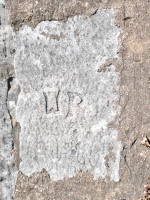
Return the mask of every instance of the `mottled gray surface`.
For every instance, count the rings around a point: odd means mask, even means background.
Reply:
[[[0,3],[0,199],[5,200],[11,200],[12,198],[14,186],[14,179],[13,175],[14,171],[14,166],[13,159],[14,161],[14,156],[11,152],[12,148],[12,128],[10,118],[7,107],[7,98],[8,88],[9,86],[7,78],[14,73],[13,66],[13,62],[12,41],[12,29],[8,22],[8,17],[7,12],[5,9],[5,5],[3,0],[1,0]]]
[[[35,1],[31,0],[6,0],[11,24],[16,31],[24,24],[34,27],[41,21],[50,20],[63,20],[67,21],[68,18],[81,14],[91,16],[97,9],[106,8],[110,8],[114,9],[115,15],[115,22],[123,31],[119,37],[120,43],[118,54],[117,62],[113,62],[112,59],[107,61],[98,67],[99,73],[103,73],[105,77],[110,74],[108,70],[113,70],[111,63],[115,65],[115,79],[118,82],[120,95],[119,102],[116,102],[120,108],[120,113],[110,125],[117,130],[118,142],[120,139],[122,146],[120,157],[119,174],[120,178],[119,182],[110,181],[110,177],[93,179],[94,167],[85,173],[83,165],[89,162],[82,163],[80,172],[74,174],[72,178],[66,176],[63,180],[53,181],[45,170],[36,171],[28,177],[19,171],[15,187],[15,200],[31,200],[35,199],[46,200],[71,200],[69,199],[83,200],[87,199],[92,200],[100,200],[143,199],[147,200],[149,195],[147,190],[147,196],[142,198],[144,191],[143,187],[146,183],[149,176],[150,151],[145,145],[141,145],[141,142],[146,135],[150,138],[149,129],[150,131],[150,111],[149,107],[150,101],[150,94],[149,90],[150,86],[150,75],[149,40],[150,26],[149,22],[150,10],[149,11],[150,1],[128,0],[124,1],[116,0],[47,0],[42,1],[40,0]],[[2,94],[0,98],[2,105],[1,111],[4,112],[1,122],[2,129],[10,124],[7,107],[11,115],[10,117],[13,125],[12,138],[8,128],[4,133],[0,132],[2,137],[5,133],[7,143],[3,144],[3,138],[1,141],[1,151],[0,155],[3,165],[3,172],[0,171],[0,175],[5,174],[5,178],[1,179],[0,188],[1,195],[0,199],[11,199],[12,191],[12,175],[14,171],[8,164],[11,159],[10,152],[13,148],[12,155],[18,170],[19,168],[20,158],[19,151],[20,147],[19,138],[20,126],[15,117],[16,115],[15,110],[19,89],[16,78],[11,83],[11,89],[7,98],[8,87],[6,79],[14,74],[13,69],[13,55],[15,52],[12,47],[12,41],[11,28],[8,24],[8,20],[7,13],[3,4],[0,8],[1,23],[0,36],[0,67],[1,85],[0,89]],[[52,106],[60,111],[69,109],[64,107],[60,109],[62,90],[57,97],[57,90],[54,91],[51,99],[52,91],[48,90],[50,94],[41,92],[43,96],[42,103],[46,100],[48,101],[47,113],[51,114],[50,109]],[[42,32],[41,35],[47,38],[46,45],[50,47],[49,43],[54,40],[59,41],[65,40],[64,27],[63,33],[55,34],[47,32]],[[107,154],[104,159],[107,175],[111,175],[109,171],[110,159],[115,159],[115,155],[113,152],[113,147],[109,146]],[[82,106],[85,100],[81,103],[81,98],[73,93],[70,99],[71,104],[76,108]],[[36,89],[41,72],[35,70],[38,74],[36,80],[33,85]],[[80,45],[79,32],[75,30],[76,41]],[[91,75],[87,75],[93,80],[96,76],[91,66]],[[52,156],[57,154],[60,155],[58,150],[52,152]],[[76,110],[72,109],[72,119]],[[29,146],[23,143],[24,149]],[[46,109],[43,104],[43,114]],[[37,147],[37,151],[40,157],[41,155]],[[42,139],[37,137],[39,143]],[[105,14],[102,18],[107,19]],[[75,76],[70,73],[69,77]],[[3,120],[7,115],[6,122]],[[46,69],[44,74],[48,71],[46,65]],[[8,98],[9,102],[5,107]],[[53,110],[53,114],[58,113]],[[33,155],[37,154],[30,151]],[[39,41],[42,42],[41,36]],[[36,123],[35,126],[41,125]],[[66,95],[66,99],[70,98]],[[28,107],[32,107],[30,103]],[[73,154],[75,151],[71,149]],[[30,34],[34,33],[35,29]],[[106,83],[109,86],[108,80]],[[110,105],[108,100],[107,105]],[[81,114],[78,118],[81,119]],[[55,99],[57,99],[58,105]],[[62,140],[56,141],[61,142]]]
[[[9,115],[7,109],[6,105],[7,91],[7,80],[0,78],[0,199],[11,199],[11,197],[14,186],[13,187],[14,184],[12,176],[13,171],[13,155],[11,154],[12,146],[12,138],[11,133],[12,129]]]
[[[117,130],[107,128],[108,123],[111,122],[119,111],[119,107],[115,107],[114,101],[119,99],[118,76],[114,69],[115,67],[111,64],[111,70],[100,73],[96,70],[109,58],[116,58],[117,56],[119,30],[114,24],[114,17],[113,10],[109,9],[98,10],[96,14],[89,18],[78,16],[68,20],[65,24],[57,21],[45,22],[41,22],[33,31],[29,26],[24,26],[15,36],[14,42],[16,51],[15,58],[15,65],[16,77],[21,89],[18,100],[17,107],[17,121],[21,124],[20,143],[20,156],[22,160],[20,164],[20,170],[24,173],[28,175],[43,168],[47,170],[53,180],[60,180],[66,177],[70,177],[80,170],[89,171],[94,175],[94,178],[110,176],[111,180],[119,181],[119,168],[121,144],[117,139]],[[112,148],[113,159],[109,158],[109,171],[105,165],[105,157],[109,152],[109,148]]]
[[[5,5],[4,0],[0,0],[0,76],[3,76],[8,77],[14,75],[13,60],[13,56],[15,52],[13,48],[13,43],[12,28],[9,23],[8,14],[7,10],[5,9]]]

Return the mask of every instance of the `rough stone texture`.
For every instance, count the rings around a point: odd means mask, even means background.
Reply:
[[[133,195],[134,199],[139,199],[143,192],[143,187],[147,181],[149,174],[150,159],[149,156],[150,153],[146,146],[141,145],[141,142],[146,134],[150,138],[150,110],[149,106],[150,100],[150,91],[149,78],[150,74],[149,59],[149,16],[149,10],[150,2],[148,1],[143,2],[139,1],[131,2],[133,1],[126,1],[124,4],[125,12],[124,33],[122,37],[122,41],[123,49],[121,53],[122,55],[122,64],[120,88],[120,92],[122,95],[120,99],[120,104],[122,108],[121,115],[119,116],[120,120],[119,129],[119,135],[123,142],[124,140],[124,145],[122,155],[124,159],[124,165],[121,165],[120,174],[122,178],[122,189],[124,186],[124,191],[126,191],[125,198],[132,199],[130,195]],[[124,181],[127,181],[126,185]],[[126,170],[124,170],[126,165]]]
[[[12,29],[10,25],[9,26],[7,11],[6,11],[4,2],[1,0],[0,3],[0,199],[2,199],[11,200],[14,187],[14,179],[13,175],[14,171],[14,157],[11,153],[13,141],[11,131],[12,133],[12,127],[9,112],[8,114],[7,102],[8,90],[10,86],[8,77],[12,75],[13,75],[14,71],[13,66],[13,54],[12,41],[13,43],[12,36]]]
[[[146,135],[150,138],[150,124],[149,119],[150,113],[149,108],[150,100],[149,83],[150,85],[149,50],[149,19],[149,11],[150,3],[148,0],[142,1],[138,0],[114,1],[83,1],[79,3],[79,1],[71,1],[67,2],[61,1],[58,7],[51,6],[50,1],[39,1],[36,5],[35,1],[20,1],[14,0],[12,1],[7,1],[7,8],[9,9],[10,21],[14,29],[17,30],[24,24],[34,27],[43,20],[51,20],[51,19],[67,21],[67,17],[84,14],[88,16],[95,12],[95,10],[102,8],[109,8],[114,9],[116,18],[116,24],[121,27],[122,33],[120,36],[120,43],[122,46],[118,52],[119,58],[117,62],[113,60],[107,62],[98,68],[99,73],[107,73],[112,70],[109,66],[113,64],[116,70],[115,74],[119,74],[120,98],[119,104],[121,111],[114,121],[109,124],[109,127],[115,129],[118,133],[118,140],[120,140],[122,144],[121,160],[120,165],[120,181],[118,182],[110,181],[110,178],[102,178],[94,179],[90,172],[79,172],[71,178],[67,178],[57,181],[52,181],[45,170],[33,173],[29,178],[20,172],[18,174],[15,192],[15,199],[81,199],[99,200],[100,199],[114,199],[118,200],[125,199],[140,199],[143,194],[143,187],[146,183],[149,176],[150,153],[148,148],[140,143]],[[59,41],[64,38],[64,35],[57,35],[43,33],[43,37],[47,37],[47,40],[54,40]],[[109,148],[109,154],[105,158],[107,166],[109,158],[114,156],[111,148]],[[54,6],[60,1],[51,1]],[[85,4],[89,6],[86,10]],[[60,6],[62,2],[64,6]],[[116,124],[117,120],[120,123]]]
[[[86,172],[85,173],[81,172],[80,172],[74,177],[67,179],[66,178],[62,181],[58,181],[56,182],[51,180],[48,173],[44,170],[44,169],[40,172],[33,173],[30,177],[28,177],[24,175],[20,172],[18,173],[18,177],[16,187],[17,194],[15,199],[18,200],[23,199],[25,200],[30,199],[53,200],[55,199],[60,200],[64,199],[71,200],[83,200],[88,199],[92,200],[107,199],[116,199],[114,198],[119,189],[116,189],[112,192],[113,191],[108,187],[106,187],[105,183],[101,185],[101,179],[93,180],[94,177],[90,173]],[[112,193],[110,197],[109,194],[110,196],[110,190]]]
[[[12,130],[10,118],[6,105],[7,93],[7,80],[2,78],[0,78],[0,112],[1,110],[0,115],[0,199],[11,199],[12,191],[14,187],[14,183],[12,175],[13,171],[14,173],[13,155],[11,154],[12,146],[12,137],[11,132]]]
[[[118,43],[117,38],[119,34],[119,30],[114,24],[114,18],[113,11],[109,9],[98,10],[96,14],[89,18],[80,17],[80,16],[69,19],[66,23],[56,22],[41,22],[33,31],[27,26],[23,27],[16,35],[14,39],[14,43],[16,51],[15,58],[15,65],[16,77],[21,89],[17,105],[17,121],[21,124],[20,143],[20,156],[22,160],[19,170],[28,175],[43,168],[47,170],[53,180],[61,180],[65,177],[70,177],[80,170],[84,171],[89,170],[94,176],[94,178],[104,177],[109,174],[112,180],[119,181],[119,168],[121,144],[117,139],[117,132],[113,129],[107,129],[108,123],[112,121],[119,109],[113,105],[113,102],[119,100],[118,87],[118,77],[114,70],[114,65],[111,66],[111,70],[100,73],[97,72],[98,67],[107,59],[117,57],[117,53]],[[114,159],[110,158],[108,162],[110,167],[107,173],[105,162],[105,156],[109,153],[108,147],[112,148],[112,152],[114,155]],[[57,38],[50,38],[51,34]]]
[[[9,23],[8,18],[8,13],[6,9],[5,8],[5,4],[3,0],[1,0],[0,3],[0,76],[5,77],[13,76],[14,75],[13,60],[14,51],[13,47],[13,43],[12,28]]]
[[[49,20],[60,20],[65,21],[70,17],[72,16],[84,14],[89,16],[93,14],[97,10],[99,5],[100,6],[104,4],[103,3],[104,1],[107,5],[107,0],[103,1],[101,0],[87,0],[89,1],[81,0],[75,0],[77,1],[71,0],[43,0],[45,1],[37,0],[36,1],[30,0],[25,1],[19,0],[10,0],[12,1],[6,0],[7,7],[9,8],[10,14],[10,21],[15,30],[17,30],[24,24],[35,27],[39,22]]]

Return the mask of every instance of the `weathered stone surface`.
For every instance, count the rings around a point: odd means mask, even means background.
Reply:
[[[0,122],[0,198],[5,199],[11,199],[12,192],[14,187],[14,183],[13,179],[12,174],[14,171],[13,166],[14,168],[13,161],[13,155],[11,154],[12,146],[12,138],[11,133],[12,129],[10,120],[10,116],[9,116],[6,104],[7,94],[7,80],[2,78],[0,78]]]
[[[10,76],[13,75],[14,71],[13,66],[13,53],[12,42],[13,44],[12,35],[12,29],[10,25],[9,25],[7,12],[5,8],[5,3],[1,0],[0,3],[0,199],[5,200],[11,200],[15,183],[13,174],[14,172],[14,157],[11,153],[13,141],[11,131],[12,133],[12,128],[11,123],[10,116],[8,112],[7,103],[8,90],[10,85],[9,84],[9,80],[6,79]]]
[[[118,42],[117,39],[119,32],[118,28],[114,25],[114,17],[112,9],[106,9],[102,10],[98,10],[96,14],[89,18],[80,17],[80,16],[69,19],[66,23],[56,22],[42,22],[33,30],[26,26],[19,31],[14,38],[14,42],[16,51],[15,58],[15,67],[17,80],[21,88],[17,105],[17,121],[21,124],[20,143],[20,154],[22,161],[20,164],[20,170],[24,173],[28,175],[43,168],[47,170],[53,180],[61,180],[65,177],[71,177],[80,170],[84,171],[89,170],[94,176],[94,178],[105,177],[108,173],[113,181],[119,181],[119,168],[121,144],[117,139],[117,134],[116,130],[107,128],[108,123],[112,121],[120,108],[114,107],[113,102],[119,99],[118,77],[114,70],[114,66],[111,64],[111,70],[100,73],[97,72],[98,67],[107,59],[117,57]],[[114,160],[110,159],[108,162],[110,167],[108,172],[105,165],[105,157],[108,153],[108,147],[111,147],[114,155]],[[57,38],[50,38],[49,35],[57,36]],[[113,91],[114,87],[116,91]]]
[[[110,191],[112,191],[112,188],[107,187],[105,182],[104,181],[102,185],[101,183],[101,179],[94,180],[94,177],[90,174],[92,173],[84,172],[80,172],[74,177],[55,182],[51,180],[48,173],[43,169],[42,171],[34,173],[29,177],[26,176],[19,172],[18,175],[16,187],[16,200],[24,199],[25,200],[29,199],[52,200],[56,199],[59,200],[67,199],[68,200],[73,199],[80,200],[91,199],[89,200],[110,199],[116,199],[115,197],[118,192],[118,188],[114,189],[110,197]]]
[[[6,0],[6,4],[8,9],[9,9],[10,15],[10,21],[15,30],[18,30],[22,25],[27,24],[27,25],[35,27],[39,22],[49,20],[60,20],[65,21],[70,17],[72,17],[76,15],[82,15],[82,14],[90,16],[100,7],[108,4],[114,1],[106,0],[75,0],[77,1],[71,0],[49,0],[43,1],[39,0],[35,1],[31,0],[24,1],[12,0],[13,1]]]
[[[6,9],[5,8],[5,4],[3,0],[1,0],[0,3],[0,76],[7,77],[12,76],[14,75],[13,58],[14,53],[13,44],[12,28],[9,23],[8,17],[8,13]]]
[[[98,68],[98,76],[115,74],[117,82],[116,87],[120,95],[119,102],[115,104],[121,110],[112,122],[113,116],[109,122],[109,130],[115,130],[118,136],[114,141],[121,141],[122,149],[120,157],[119,174],[120,179],[119,182],[110,181],[111,175],[109,171],[109,160],[114,158],[113,148],[108,147],[104,165],[108,173],[108,177],[96,179],[92,170],[87,172],[81,167],[84,172],[76,172],[72,178],[68,177],[61,180],[54,181],[54,177],[49,177],[48,173],[44,170],[40,172],[35,172],[29,177],[19,172],[17,179],[15,191],[15,199],[92,199],[107,199],[114,199],[118,200],[123,199],[140,199],[143,194],[144,189],[143,187],[146,183],[149,176],[149,165],[150,161],[149,150],[146,146],[140,144],[146,134],[149,139],[150,137],[149,133],[150,127],[149,118],[150,116],[149,103],[149,81],[150,77],[149,58],[149,10],[150,2],[137,0],[115,1],[64,1],[37,1],[37,3],[32,1],[7,1],[7,8],[9,9],[10,21],[14,29],[17,30],[24,24],[32,27],[38,26],[32,30],[26,26],[20,29],[17,35],[25,30],[29,30],[32,38],[38,28],[45,22],[38,23],[45,20],[58,20],[65,21],[64,26],[72,20],[67,21],[68,18],[78,15],[91,16],[97,9],[104,8],[110,8],[114,10],[116,19],[115,21],[116,25],[121,27],[122,33],[119,38],[121,47],[118,51],[118,59],[105,60],[106,62],[96,68],[95,73]],[[54,44],[59,44],[66,39],[64,34],[57,34],[42,31],[38,42],[44,41],[40,39],[45,37],[45,47],[51,41],[56,41],[50,47]],[[34,70],[39,59],[36,55],[34,58],[35,64],[32,65],[33,77],[36,75],[38,78],[30,88],[25,88],[20,96],[29,90],[35,90],[39,82],[43,85],[44,81],[41,83],[42,75],[40,78],[40,68],[36,71]],[[57,110],[58,108],[56,102],[49,98],[46,92],[41,90],[41,105],[43,106],[45,100],[48,100],[47,109],[51,108],[49,102]],[[14,135],[15,147],[18,151],[22,145],[19,138],[19,124],[15,122],[18,128],[14,129]],[[21,156],[18,153],[15,162],[19,169],[25,165],[25,162],[19,165]],[[33,41],[33,46],[29,47],[24,46],[24,49],[29,48],[29,52],[33,52],[34,45],[39,46]],[[55,49],[51,58],[56,57],[55,52],[59,52],[60,44],[58,48],[54,45]],[[30,79],[24,83],[32,83],[31,79],[31,75],[27,78]],[[54,91],[53,96],[60,101],[57,97],[57,91]],[[80,97],[72,103],[76,104],[80,101]],[[49,116],[45,114],[46,108],[42,107],[44,115]],[[19,120],[26,116],[23,112]],[[29,73],[27,72],[19,76],[20,78]],[[34,114],[38,108],[36,106],[32,113]],[[58,77],[54,76],[57,81],[60,73],[58,69]],[[30,101],[35,103],[36,96]],[[21,102],[17,106],[24,108]],[[89,77],[93,82],[92,72]],[[77,31],[73,36],[79,37]],[[63,84],[63,89],[69,83]],[[51,24],[60,23],[51,21]],[[112,70],[112,66],[115,66],[115,71]],[[74,44],[81,41],[75,40]],[[29,60],[33,61],[29,54]],[[16,80],[18,80],[18,76],[16,72]],[[25,98],[22,99],[25,106]],[[32,155],[37,154],[33,150]],[[17,114],[21,113],[19,108]],[[78,111],[74,109],[73,114]],[[26,131],[20,133],[21,136]],[[21,153],[25,150],[21,148]],[[73,31],[73,27],[72,29],[67,32]],[[15,64],[16,67],[21,65]],[[23,89],[23,81],[21,85]],[[61,110],[65,109],[65,105]],[[37,141],[41,142],[41,138]],[[54,151],[52,155],[56,155]],[[30,169],[29,166],[25,170]],[[47,58],[44,59],[47,63]],[[57,120],[59,115],[56,115]],[[36,123],[35,127],[39,126]],[[53,6],[59,4],[57,7]],[[71,57],[75,56],[73,53]],[[24,158],[28,156],[23,155]],[[39,159],[40,155],[36,158]],[[45,52],[43,55],[47,55]],[[83,102],[79,106],[81,106]]]

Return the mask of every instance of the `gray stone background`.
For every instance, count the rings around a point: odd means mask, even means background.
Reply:
[[[149,147],[150,127],[149,118],[150,114],[149,107],[150,70],[149,65],[149,1],[130,0],[106,1],[66,1],[55,1],[49,0],[45,1],[17,0],[8,1],[0,0],[0,113],[0,200],[49,199],[71,199],[80,200],[85,199],[94,200],[148,199],[149,185],[146,186],[146,192],[144,196],[144,188],[149,178]]]

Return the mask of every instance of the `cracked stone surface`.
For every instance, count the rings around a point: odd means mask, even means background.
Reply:
[[[12,199],[23,200],[36,199],[45,200],[49,199],[66,200],[72,199],[79,200],[130,200],[137,199],[148,200],[148,193],[144,198],[144,190],[143,186],[147,183],[149,175],[150,152],[146,145],[141,144],[144,138],[150,138],[150,86],[149,47],[150,39],[149,10],[150,4],[149,0],[127,0],[123,1],[119,0],[65,0],[61,1],[57,0],[34,1],[30,0],[1,0],[0,15],[0,23],[0,99],[1,105],[0,118],[0,163],[2,174],[0,170],[0,191],[0,199]]]

